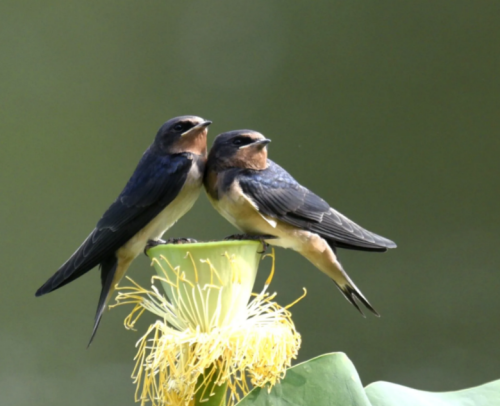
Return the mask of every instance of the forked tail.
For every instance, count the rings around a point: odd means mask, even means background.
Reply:
[[[117,259],[115,255],[104,261],[100,264],[101,272],[101,278],[102,288],[95,316],[94,327],[88,344],[88,348],[90,346],[94,338],[100,323],[102,316],[107,304],[111,290],[118,263]]]

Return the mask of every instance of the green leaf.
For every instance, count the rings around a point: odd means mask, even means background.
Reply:
[[[320,356],[291,368],[287,372],[286,377],[268,393],[266,388],[254,388],[237,406],[324,406],[371,406],[353,364],[344,353],[334,353]]]
[[[387,382],[378,382],[371,384],[366,387],[366,392],[373,406],[444,406],[500,406],[500,381],[495,381],[480,386],[463,390],[452,392],[443,392],[439,393],[422,391]]]
[[[411,406],[500,406],[500,380],[488,383],[481,386],[453,392],[443,392],[439,393],[422,391],[386,382],[376,382],[363,388],[356,370],[346,355],[342,353],[334,353],[320,356],[293,367],[288,370],[285,378],[269,392],[264,388],[254,388],[237,406]]]

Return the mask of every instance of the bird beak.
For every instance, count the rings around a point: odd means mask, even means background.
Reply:
[[[202,131],[206,129],[212,122],[210,121],[203,121],[190,129],[187,131],[181,134],[181,137],[188,136],[188,135],[197,134]]]
[[[270,139],[260,139],[262,140],[257,140],[253,142],[250,144],[245,145],[239,148],[239,149],[243,149],[248,147],[255,146],[259,147],[259,149],[261,149],[268,145],[271,141]]]

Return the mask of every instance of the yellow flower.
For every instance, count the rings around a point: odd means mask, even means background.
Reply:
[[[272,388],[284,376],[286,369],[297,355],[301,339],[291,319],[290,306],[282,307],[273,301],[276,295],[267,293],[274,271],[274,251],[269,255],[273,261],[270,275],[262,291],[258,294],[251,294],[261,256],[259,252],[261,243],[253,241],[227,241],[212,243],[158,246],[149,251],[158,274],[152,278],[152,290],[144,289],[131,280],[133,286],[118,288],[117,304],[135,304],[134,308],[125,321],[127,329],[133,329],[136,321],[145,310],[149,311],[160,317],[137,343],[138,349],[133,377],[137,385],[136,398],[143,405],[149,401],[155,406],[172,405],[190,405],[208,401],[212,404],[225,404],[226,388],[229,394],[229,406],[233,404],[249,391],[248,381],[255,386]],[[154,284],[155,280],[161,282],[165,292],[165,297]]]

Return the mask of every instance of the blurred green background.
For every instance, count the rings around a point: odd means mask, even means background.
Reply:
[[[273,140],[269,156],[343,213],[369,229],[397,241],[399,249],[385,254],[340,251],[344,267],[383,317],[362,319],[327,278],[296,253],[279,250],[274,287],[282,304],[290,303],[307,287],[309,296],[293,308],[294,320],[304,339],[299,361],[331,351],[345,351],[354,362],[364,383],[386,380],[427,390],[453,390],[500,378],[500,310],[499,189],[500,159],[500,1],[326,1],[304,2],[266,1],[61,1],[27,2],[4,0],[0,4],[0,224],[1,254],[0,405],[133,405],[133,387],[130,378],[138,333],[123,330],[122,321],[127,308],[106,313],[92,348],[86,350],[101,284],[96,270],[53,294],[36,299],[33,292],[73,253],[123,187],[162,122],[177,115],[194,114],[214,121],[209,133],[209,144],[219,132],[240,128],[257,129]],[[214,239],[236,232],[211,207],[203,194],[194,209],[166,235]],[[143,255],[134,262],[130,275],[146,285],[152,270]],[[267,274],[267,263],[260,274],[259,289]]]

